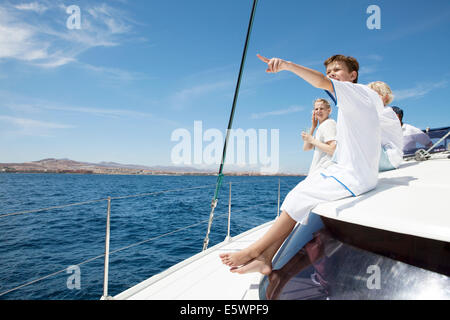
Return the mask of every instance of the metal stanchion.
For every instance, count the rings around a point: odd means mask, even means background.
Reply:
[[[278,199],[277,212],[277,216],[278,218],[280,214],[279,210],[280,212],[280,179],[279,177],[278,192]]]
[[[104,271],[104,286],[103,295],[101,299],[102,300],[108,300],[113,298],[109,296],[108,295],[108,286],[109,264],[109,258],[110,236],[110,223],[111,201],[111,197],[108,197],[107,210],[106,232],[105,243],[105,250]]]
[[[229,197],[228,214],[228,226],[227,237],[226,235],[225,241],[226,241],[230,242],[231,240],[230,232],[231,216],[231,181],[229,184]]]

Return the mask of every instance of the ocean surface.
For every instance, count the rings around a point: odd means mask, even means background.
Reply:
[[[187,258],[201,251],[205,235],[217,178],[213,176],[159,176],[48,174],[0,174],[0,300],[44,299],[49,300],[97,300],[101,298],[103,289],[105,238],[107,203],[106,198],[111,196],[111,221],[109,279],[109,295],[113,296]],[[223,241],[227,233],[229,182],[232,183],[232,200],[231,237],[275,218],[277,213],[278,185],[280,180],[281,200],[304,177],[254,177],[226,176],[223,181],[211,231],[209,247]],[[101,200],[84,204],[14,215],[8,214],[81,202]]]

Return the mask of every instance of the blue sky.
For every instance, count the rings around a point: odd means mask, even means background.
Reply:
[[[52,158],[63,158],[91,162],[109,161],[147,165],[171,165],[171,151],[177,143],[171,140],[171,134],[180,127],[193,133],[194,121],[202,121],[203,130],[214,128],[225,132],[231,107],[252,1],[181,0],[25,1],[1,1],[0,6],[0,162],[21,162]],[[233,127],[244,129],[279,129],[279,151],[280,171],[302,173],[308,170],[313,152],[302,152],[301,130],[309,125],[313,99],[326,95],[290,73],[266,74],[264,64],[256,58],[256,52],[268,57],[280,57],[324,72],[323,60],[336,53],[355,56],[361,64],[359,83],[381,80],[390,84],[396,97],[393,104],[404,108],[406,122],[421,128],[450,126],[449,88],[450,72],[450,4],[449,0],[413,1],[346,0],[342,1],[259,0]],[[369,30],[365,23],[370,16],[365,10],[373,3],[381,8],[381,30]],[[68,29],[66,7],[76,4],[80,9],[81,29]]]

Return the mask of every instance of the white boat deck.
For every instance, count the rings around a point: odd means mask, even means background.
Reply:
[[[450,160],[431,160],[423,162],[406,162],[397,170],[381,173],[377,188],[356,198],[352,197],[319,205],[312,211],[320,215],[343,221],[385,230],[450,242],[450,215],[448,195],[450,194]],[[258,287],[261,276],[257,274],[240,275],[229,272],[229,268],[221,263],[219,253],[235,251],[246,247],[262,236],[274,221],[272,221],[244,233],[234,238],[232,242],[223,242],[178,264],[167,270],[117,295],[113,299],[136,299],[140,300],[153,299],[188,300],[225,300],[258,299]]]
[[[450,242],[450,203],[449,199],[450,191],[450,159],[435,159],[422,162],[404,162],[399,169],[380,173],[377,188],[356,198],[352,197],[319,205],[313,211],[317,214],[342,221],[405,234],[410,234],[420,237]]]
[[[223,242],[202,252],[131,288],[115,296],[114,299],[121,300],[259,300],[258,288],[261,275],[255,273],[244,275],[235,274],[230,272],[228,267],[222,264],[218,254],[226,252],[237,251],[246,247],[261,237],[273,223],[272,221],[252,229],[233,238],[231,242]]]

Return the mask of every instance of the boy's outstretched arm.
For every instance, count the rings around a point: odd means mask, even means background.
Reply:
[[[333,87],[331,80],[321,73],[315,70],[307,68],[289,61],[286,61],[282,59],[276,58],[269,59],[257,54],[257,57],[268,65],[266,72],[271,73],[276,73],[280,71],[286,70],[294,73],[309,83],[314,87],[322,89],[327,90],[332,93],[334,92]]]

